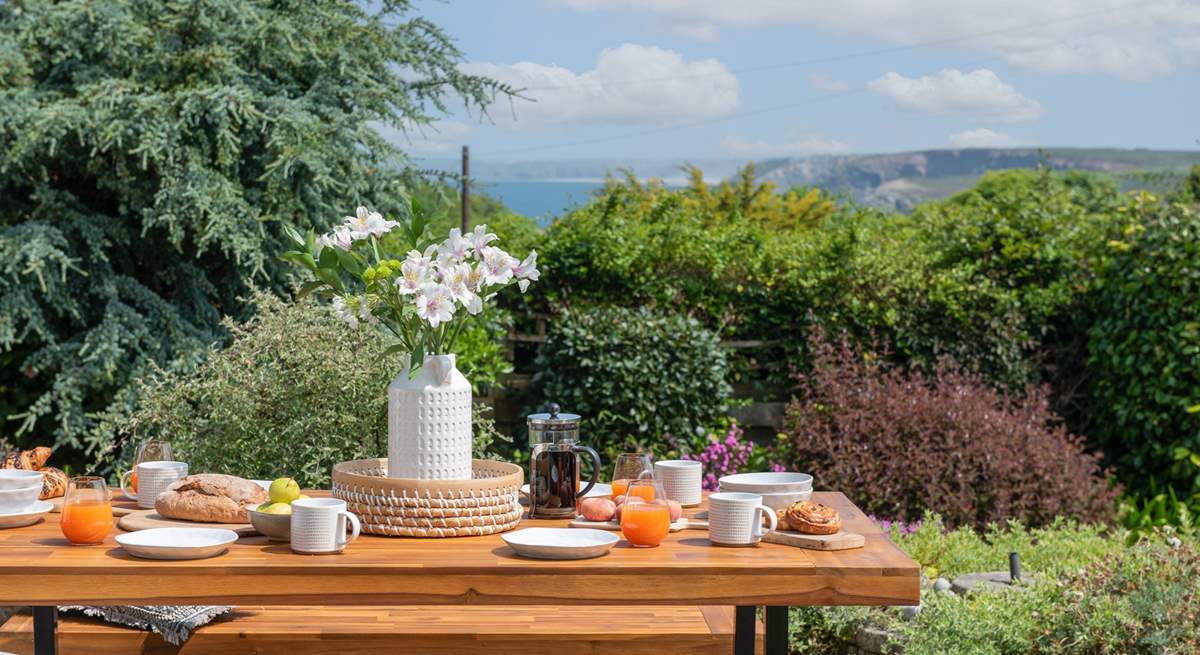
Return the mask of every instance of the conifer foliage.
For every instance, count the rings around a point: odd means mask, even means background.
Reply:
[[[221,315],[243,316],[250,284],[282,290],[288,266],[272,257],[283,249],[282,225],[319,229],[360,203],[389,213],[401,205],[404,155],[380,136],[381,127],[403,132],[424,129],[459,98],[478,112],[508,87],[457,71],[461,53],[439,27],[411,14],[410,2],[353,3],[330,0],[102,0],[50,2],[32,1],[0,3],[0,360],[0,408],[16,409],[0,433],[86,451],[94,447],[98,412],[132,401],[129,381],[153,363],[168,369],[186,369],[200,359],[209,344],[224,339]]]

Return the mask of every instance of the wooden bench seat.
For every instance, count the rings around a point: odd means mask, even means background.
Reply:
[[[273,655],[361,655],[369,653],[402,652],[407,654],[450,653],[469,655],[637,655],[666,652],[690,655],[728,655],[732,650],[734,615],[733,607],[656,607],[580,606],[536,607],[514,606],[421,606],[417,607],[244,607],[197,630],[182,647],[171,646],[156,634],[115,626],[72,613],[60,615],[58,635],[59,655]],[[0,652],[32,655],[32,618],[27,611],[14,616],[0,628]]]

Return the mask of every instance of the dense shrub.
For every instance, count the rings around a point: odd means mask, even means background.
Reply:
[[[331,1],[200,0],[181,4],[126,0],[75,0],[67,2],[0,3],[0,294],[1,410],[16,406],[22,420],[0,422],[0,430],[17,429],[23,446],[35,435],[43,443],[94,451],[96,444],[95,416],[107,406],[131,404],[128,382],[156,365],[173,371],[192,368],[212,342],[225,340],[220,317],[248,315],[241,301],[251,282],[284,291],[284,267],[273,256],[282,250],[281,222],[323,228],[361,203],[392,213],[402,193],[404,158],[378,130],[407,130],[433,121],[456,96],[479,108],[504,87],[458,70],[461,53],[439,27],[411,14],[408,0],[369,4]]]
[[[212,351],[196,372],[185,375],[165,373],[142,382],[139,406],[130,415],[114,414],[109,425],[121,440],[111,445],[116,460],[127,463],[133,445],[149,437],[170,440],[179,456],[197,472],[221,472],[259,479],[290,475],[308,486],[327,486],[333,463],[364,457],[387,456],[386,387],[399,369],[398,357],[384,357],[386,341],[370,329],[352,330],[312,300],[289,304],[261,291],[252,297],[259,314],[245,324],[225,323],[234,337],[228,348]],[[488,449],[499,436],[477,409],[475,421],[477,455]],[[463,349],[458,357],[465,372],[480,369],[472,350]]]
[[[1166,655],[1196,652],[1200,631],[1194,618],[1200,610],[1200,599],[1194,581],[1200,572],[1200,555],[1193,540],[1173,549],[1158,537],[1127,545],[1124,533],[1062,521],[1041,529],[1027,529],[1016,522],[993,527],[982,534],[970,529],[946,531],[936,517],[927,517],[920,528],[910,534],[894,528],[890,534],[898,546],[922,565],[925,576],[952,578],[963,573],[1005,569],[1010,551],[1019,553],[1027,580],[1033,581],[1025,590],[971,595],[967,598],[932,591],[926,584],[922,591],[922,610],[913,621],[904,621],[895,609],[869,608],[793,608],[790,623],[793,652],[805,655],[841,655],[859,626],[867,624],[885,627],[897,635],[890,647],[924,655],[965,652],[999,655],[1088,655],[1096,653],[1138,653]]]
[[[1094,435],[1118,466],[1130,486],[1144,492],[1160,492],[1170,485],[1181,498],[1200,491],[1200,469],[1177,457],[1178,448],[1200,453],[1200,212],[1183,204],[1164,205],[1142,195],[1124,238],[1111,242],[1114,256],[1095,306],[1096,321],[1091,329],[1089,346],[1097,423]]]
[[[715,335],[690,318],[643,309],[599,308],[578,308],[561,314],[552,325],[538,359],[532,395],[540,412],[549,402],[557,402],[567,411],[581,414],[585,419],[586,441],[603,452],[618,452],[623,447],[636,445],[648,450],[668,434],[684,444],[723,415],[729,391],[725,355]]]
[[[1060,515],[1095,521],[1111,518],[1116,495],[1100,472],[1097,455],[1085,453],[1081,437],[1070,435],[1050,410],[1043,392],[1033,387],[1020,396],[1003,395],[987,387],[979,377],[943,363],[933,373],[907,372],[886,366],[871,353],[857,354],[849,346],[816,339],[813,371],[800,375],[799,397],[788,406],[784,428],[791,436],[796,470],[814,471],[822,487],[844,491],[866,511],[882,516],[914,520],[927,508],[941,513],[949,524],[983,526],[990,522],[1017,518],[1033,525],[1047,524]]]

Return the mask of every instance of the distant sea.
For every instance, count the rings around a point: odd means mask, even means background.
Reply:
[[[480,181],[476,186],[482,186],[485,193],[500,200],[509,208],[516,212],[536,219],[539,224],[544,226],[569,209],[585,204],[589,201],[595,191],[602,188],[604,184],[602,180],[500,180],[496,181]]]

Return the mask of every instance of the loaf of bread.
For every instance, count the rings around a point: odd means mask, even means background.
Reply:
[[[219,474],[199,474],[187,476],[173,483],[156,499],[155,508],[159,515],[168,518],[210,523],[247,523],[249,519],[246,509],[261,504],[269,498],[267,492],[256,483],[234,476]]]

